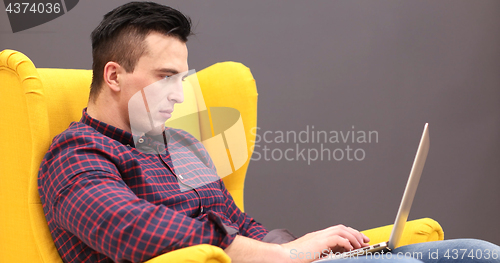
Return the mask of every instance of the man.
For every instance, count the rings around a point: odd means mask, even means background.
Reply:
[[[133,2],[119,7],[105,15],[104,19],[92,33],[93,62],[93,78],[88,106],[79,122],[72,123],[68,129],[55,138],[41,165],[39,176],[39,191],[50,230],[60,255],[65,262],[140,262],[173,250],[198,244],[211,244],[223,248],[234,262],[312,262],[310,258],[293,258],[291,251],[302,252],[346,251],[367,246],[368,238],[352,228],[339,225],[315,232],[283,244],[266,243],[269,232],[251,217],[239,210],[221,180],[213,180],[216,175],[215,168],[203,146],[186,132],[164,127],[163,123],[171,116],[175,104],[184,102],[181,83],[188,73],[186,41],[191,32],[190,20],[175,9],[150,2]],[[205,182],[193,187],[191,182],[200,178]],[[418,249],[427,251],[429,247],[423,246]]]

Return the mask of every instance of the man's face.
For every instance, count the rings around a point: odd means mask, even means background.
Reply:
[[[162,35],[158,33],[152,32],[146,37],[145,42],[147,48],[145,53],[138,61],[132,73],[121,74],[120,81],[123,93],[122,100],[122,110],[127,110],[129,118],[130,128],[133,133],[149,133],[158,134],[163,130],[165,121],[170,118],[173,111],[175,103],[180,103],[184,101],[182,86],[182,81],[187,74],[188,68],[187,60],[188,54],[186,44],[174,37]]]

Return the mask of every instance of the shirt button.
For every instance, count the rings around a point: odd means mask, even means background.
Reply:
[[[139,138],[138,141],[139,143],[143,143],[144,141],[144,139],[143,138]]]
[[[204,209],[203,210],[203,206],[201,206],[200,213],[200,214],[203,213]]]

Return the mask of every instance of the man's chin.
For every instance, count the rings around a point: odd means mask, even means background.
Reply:
[[[141,126],[143,127],[132,127],[131,131],[135,136],[139,136],[148,135],[152,136],[161,134],[165,129],[165,125],[163,124],[161,124],[152,128],[150,127],[152,126],[147,127]]]
[[[148,135],[153,136],[162,134],[162,133],[165,129],[164,123],[163,125],[157,126],[155,127],[151,130],[145,133]]]

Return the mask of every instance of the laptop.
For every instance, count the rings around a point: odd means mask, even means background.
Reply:
[[[399,208],[389,240],[389,241],[354,250],[338,254],[331,254],[322,259],[314,262],[320,262],[335,259],[339,259],[359,256],[383,251],[390,251],[398,247],[411,207],[418,185],[424,166],[430,146],[428,123],[426,123],[423,132],[409,177]]]

